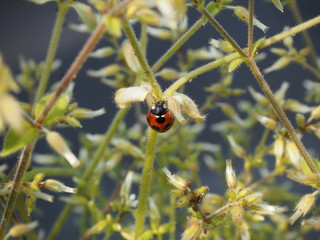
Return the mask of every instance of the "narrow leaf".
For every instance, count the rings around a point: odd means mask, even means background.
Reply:
[[[36,139],[38,135],[38,129],[33,127],[28,123],[24,121],[23,126],[23,130],[21,134],[18,133],[11,128],[10,127],[5,137],[4,142],[3,149],[0,154],[1,157],[4,157],[16,152],[22,148]]]
[[[61,95],[54,106],[49,113],[46,118],[44,122],[46,124],[50,124],[58,120],[65,112],[68,105],[70,101],[70,99],[69,97],[65,95]],[[35,111],[35,115],[36,119],[40,116],[45,108],[46,107],[53,96],[53,94],[50,94],[44,97],[37,103]]]
[[[83,23],[85,23],[87,26],[89,30],[93,30],[95,28],[96,24],[96,19],[94,14],[91,8],[87,5],[80,2],[74,2],[71,6],[75,9]]]

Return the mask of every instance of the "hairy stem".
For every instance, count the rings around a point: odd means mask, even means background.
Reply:
[[[224,57],[209,63],[194,70],[190,72],[173,83],[164,93],[166,96],[170,96],[185,83],[191,80],[199,75],[221,66],[230,62],[240,57],[240,53],[233,53]],[[318,16],[292,28],[278,34],[274,36],[264,40],[259,47],[259,50],[281,41],[287,37],[296,35],[296,34],[305,30],[320,23],[320,16]]]
[[[47,54],[43,71],[41,75],[39,86],[37,90],[36,96],[34,102],[34,107],[36,104],[44,94],[47,87],[48,81],[51,71],[53,61],[55,57],[60,38],[62,28],[66,14],[69,8],[64,2],[58,2],[58,12],[54,27],[51,38],[48,51]]]
[[[161,65],[162,67],[166,61],[171,58],[173,54],[177,52],[181,47],[196,31],[200,29],[200,28],[203,24],[203,20],[201,17],[192,27],[188,29],[188,31],[183,34],[179,39],[179,40],[174,43],[160,58],[152,67],[152,70],[155,72],[160,69]]]
[[[11,219],[16,201],[18,196],[20,193],[20,189],[23,182],[24,173],[25,173],[29,165],[29,162],[32,151],[35,143],[29,143],[24,149],[19,160],[19,162],[16,173],[14,178],[14,182],[8,198],[7,201],[2,217],[0,225],[0,239],[3,239],[6,231],[7,226]]]
[[[96,45],[97,43],[100,39],[105,29],[105,26],[104,21],[101,21],[89,38],[70,67],[67,72],[62,79],[57,90],[44,110],[40,116],[36,121],[37,125],[41,125],[52,108],[62,93],[67,87],[70,83],[73,80],[87,58],[89,54]]]
[[[305,32],[302,32],[302,38],[304,42],[305,45],[310,48],[310,59],[314,67],[320,70],[320,67],[317,58],[317,54],[314,45],[308,32],[307,31],[303,31]],[[289,7],[293,14],[293,16],[297,24],[301,24],[303,21],[303,19],[299,10],[296,0],[287,0]]]
[[[253,41],[254,27],[253,23],[254,11],[254,0],[249,0],[249,15],[248,32],[248,57],[252,57],[252,51]]]
[[[160,99],[162,98],[162,91],[160,86],[155,78],[155,77],[143,53],[142,52],[140,45],[130,24],[127,20],[123,20],[123,27],[126,34],[134,50],[140,64],[143,70],[145,75],[153,90],[156,97]]]
[[[135,240],[139,239],[139,238],[143,232],[146,211],[148,204],[148,196],[151,182],[152,178],[153,167],[154,155],[156,146],[157,138],[158,133],[150,128],[149,133],[149,135],[146,152],[146,157],[143,170],[140,188],[139,199],[138,207],[136,215],[135,236]]]
[[[233,47],[242,57],[247,57],[247,55],[245,53],[236,42],[227,32],[216,20],[213,16],[211,16],[209,12],[203,6],[199,7],[201,6],[197,7],[198,11],[202,13],[215,28]]]
[[[295,144],[298,148],[303,158],[310,169],[314,174],[318,174],[318,171],[314,163],[310,157],[307,151],[298,137],[294,129],[286,115],[283,110],[279,105],[274,96],[271,90],[259,69],[253,59],[248,59],[247,63],[253,74],[259,84],[265,95],[268,99],[273,108],[281,122],[294,142]]]

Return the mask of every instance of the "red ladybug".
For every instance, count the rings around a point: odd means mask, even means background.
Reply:
[[[146,119],[150,127],[154,130],[160,133],[166,132],[167,131],[171,128],[174,123],[174,118],[173,116],[167,107],[166,102],[164,101],[159,101],[156,105],[152,106],[151,110],[146,114]]]

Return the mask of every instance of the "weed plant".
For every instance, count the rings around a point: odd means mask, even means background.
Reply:
[[[303,139],[313,139],[318,144],[320,133],[320,65],[313,41],[307,30],[312,27],[319,28],[320,16],[303,21],[296,0],[249,1],[215,0],[122,0],[28,0],[37,5],[56,4],[56,18],[45,60],[38,62],[20,57],[20,72],[11,72],[4,55],[0,59],[0,130],[3,141],[0,170],[1,184],[0,188],[1,208],[0,239],[66,239],[64,228],[73,229],[74,239],[126,239],[130,240],[165,239],[300,239],[316,235],[320,228],[320,217],[316,202],[320,192],[320,165],[317,159],[319,151],[303,144]],[[75,11],[80,21],[67,26],[89,37],[60,80],[49,85],[49,80],[61,64],[56,55],[58,47],[64,40],[63,31],[66,15],[69,11]],[[118,110],[84,108],[76,102],[82,96],[74,96],[74,88],[80,69],[86,69],[80,73],[111,87],[106,94]],[[167,132],[159,133],[148,126],[145,115],[158,101],[163,101],[176,121]],[[283,26],[283,31],[269,37],[269,21],[259,19],[259,12],[255,12],[255,6],[265,5],[265,11],[276,10],[293,12],[292,26]],[[266,80],[272,81],[274,72],[288,72],[293,64],[301,73],[307,72],[309,77],[298,83],[281,81],[280,87],[272,92]],[[105,115],[111,120],[105,127],[105,133],[88,134],[82,121]],[[218,22],[220,16],[239,27],[239,20],[246,27],[241,36],[248,40],[242,45],[225,29],[223,21]],[[51,227],[44,227],[43,220],[50,217],[47,209],[39,207],[44,200],[54,206],[60,202],[65,205]],[[188,48],[188,42],[194,39],[203,39],[203,27],[214,30],[215,35],[201,43],[201,48]],[[149,52],[164,43],[169,48],[153,63],[149,60]],[[302,86],[303,99],[287,97],[287,92],[295,83]],[[79,150],[75,148],[65,132],[66,127],[76,129]],[[89,69],[84,62],[89,58],[109,64],[99,69]],[[198,76],[206,73],[205,86],[199,90]],[[51,148],[39,153],[38,141],[45,142]],[[275,60],[266,68],[258,67],[266,58]],[[238,74],[240,67],[247,70],[245,79]],[[298,48],[294,41],[301,37],[304,45]],[[18,93],[23,93],[30,100],[22,102]],[[68,226],[67,219],[73,215],[73,227]],[[196,105],[193,99],[200,95],[203,100]],[[303,194],[296,191],[297,185],[303,190]],[[209,122],[219,114],[218,121]],[[219,135],[223,141],[214,141]],[[188,18],[191,14],[199,19]],[[94,98],[96,93],[87,92]],[[204,141],[202,135],[210,136]]]

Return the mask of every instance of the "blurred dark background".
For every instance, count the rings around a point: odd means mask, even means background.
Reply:
[[[30,2],[19,0],[1,0],[0,7],[0,50],[5,61],[9,66],[14,74],[19,74],[19,57],[23,56],[26,59],[33,59],[37,62],[43,61],[45,58],[56,14],[56,7],[54,3],[50,3],[43,5],[36,5]],[[89,69],[98,69],[111,63],[109,58],[105,60],[89,59],[75,79],[75,87],[74,98],[81,107],[93,109],[105,108],[108,114],[86,121],[82,121],[83,127],[82,132],[89,133],[101,133],[105,131],[113,118],[116,107],[113,101],[114,90],[102,84],[96,79],[91,78],[85,73]],[[62,66],[55,72],[50,80],[50,84],[58,82],[64,74],[89,35],[73,31],[68,28],[69,23],[80,23],[76,13],[72,10],[67,15],[56,58],[62,59]],[[291,26],[295,25],[290,11],[286,8],[283,14],[266,1],[256,1],[255,15],[259,20],[270,27],[265,37],[270,37],[282,31],[283,26]],[[272,89],[277,90],[283,81],[287,81],[291,84],[288,93],[289,97],[301,99],[305,91],[302,87],[302,80],[311,78],[311,75],[292,64],[286,70],[267,74],[266,77]],[[219,77],[219,73],[216,69],[194,79],[186,85],[186,92],[200,105],[204,103],[205,99],[202,88],[210,85]],[[242,47],[246,46],[246,36],[247,26],[235,18],[231,12],[224,12],[216,18],[237,41]],[[189,40],[186,46],[194,49],[208,45],[208,40],[212,38],[219,39],[223,38],[208,24]],[[235,75],[233,86],[245,88],[251,84],[256,90],[258,87],[248,68],[241,66]],[[300,0],[298,2],[303,18],[307,20],[320,14],[320,1]],[[41,223],[44,228],[51,228],[52,224],[57,217],[56,213],[62,210],[63,206],[58,200],[53,204],[39,200],[38,204],[42,204],[46,210],[52,212],[52,218],[46,214]],[[151,38],[148,49],[148,61],[153,64],[171,44],[167,42],[157,42],[156,47],[152,44],[155,40]],[[212,175],[207,169],[203,167],[202,181],[209,186],[213,192],[224,192],[224,187],[213,183],[221,179]],[[207,117],[206,125],[209,130],[211,125],[222,120],[224,116],[218,108],[206,113]],[[63,134],[66,138],[72,142],[73,151],[77,154],[78,141],[77,137],[78,129],[65,128]],[[59,239],[78,239],[71,226],[73,221],[70,217]],[[206,131],[199,137],[212,143],[219,144],[221,140],[218,134],[211,131]],[[320,53],[320,43],[319,25],[309,30],[317,52]],[[258,63],[263,70],[278,58],[267,49],[262,51],[268,53],[267,59]],[[189,25],[193,24],[199,17],[199,13],[189,8]],[[307,147],[317,149],[318,142],[311,138],[302,139]],[[296,49],[304,48],[299,34],[293,38]],[[45,153],[48,149],[45,143],[41,142],[37,145],[36,152]],[[255,28],[255,40],[265,35],[259,29]],[[234,5],[239,4],[247,4],[247,1],[234,1]],[[99,47],[109,44],[103,40],[99,42]],[[26,96],[21,94],[20,99],[27,101]],[[15,162],[16,157],[4,160]],[[230,100],[231,104],[235,105],[237,101]],[[246,94],[247,99],[251,99],[250,95]],[[144,105],[144,112],[149,111]],[[280,47],[280,43],[274,46]],[[166,83],[161,82],[165,87]],[[170,64],[174,62],[174,57]]]

